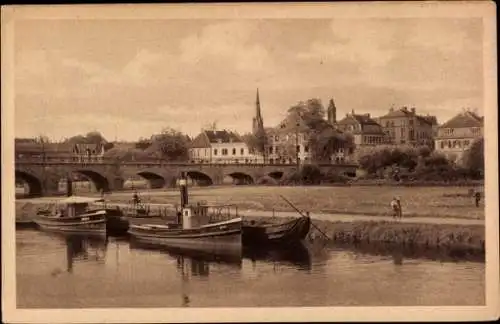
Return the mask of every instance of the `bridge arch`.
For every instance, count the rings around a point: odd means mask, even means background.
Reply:
[[[255,182],[254,178],[250,175],[247,173],[239,171],[235,171],[227,173],[224,175],[232,178],[234,184],[244,185],[249,184],[254,184]]]
[[[76,169],[78,170],[73,170],[72,173],[74,173],[82,175],[92,182],[94,185],[96,190],[99,191],[108,192],[112,189],[110,187],[110,183],[107,178],[107,177],[103,175],[99,172],[94,170],[84,169]]]
[[[285,173],[283,171],[278,170],[270,172],[266,175],[277,181],[281,180],[283,177]]]
[[[198,185],[202,186],[206,186],[213,185],[214,181],[213,180],[210,176],[203,172],[196,170],[189,170],[191,171],[186,171],[187,177],[196,182]]]
[[[149,184],[149,188],[157,188],[170,187],[175,186],[176,177],[168,174],[166,172],[156,169],[148,169],[142,170],[135,174],[145,179]]]
[[[260,185],[278,185],[280,181],[268,175],[266,175],[264,176],[259,178],[256,183]]]
[[[28,186],[28,196],[41,196],[43,192],[43,190],[42,181],[36,176],[30,173],[18,170],[15,170],[15,179],[16,183],[22,182],[27,184]]]

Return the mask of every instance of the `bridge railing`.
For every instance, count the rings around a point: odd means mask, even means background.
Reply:
[[[287,167],[292,167],[297,165],[294,163],[266,163],[244,162],[234,163],[222,161],[220,162],[204,162],[182,161],[168,161],[156,159],[145,161],[119,161],[113,158],[97,157],[93,156],[84,158],[80,157],[50,157],[48,156],[44,158],[34,157],[24,158],[16,158],[15,164],[22,165],[45,165],[49,164],[84,165],[119,165],[142,166],[146,167],[167,165],[176,166],[198,166],[221,167],[233,166],[256,167],[268,166]],[[357,166],[356,164],[350,163],[345,163],[341,164],[337,163],[322,163],[315,165],[322,166],[330,166],[334,165],[343,166]]]

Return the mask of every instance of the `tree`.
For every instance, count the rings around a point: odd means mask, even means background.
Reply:
[[[305,122],[307,126],[313,129],[319,129],[320,126],[325,124],[327,122],[324,120],[325,116],[325,109],[320,99],[314,98],[308,100],[305,102],[300,102],[293,106],[288,109],[288,114],[299,114]]]
[[[474,141],[471,146],[464,154],[464,166],[468,169],[473,173],[477,175],[484,174],[484,137]]]
[[[250,152],[257,154],[255,153],[266,154],[265,149],[267,142],[267,137],[262,138],[262,136],[258,136],[254,134],[250,133],[246,133],[248,134],[241,135],[242,139],[248,147]]]
[[[69,143],[73,145],[76,144],[94,144],[99,145],[108,143],[106,139],[103,137],[101,133],[96,131],[91,131],[93,132],[88,132],[85,136],[83,135],[77,135],[65,140],[65,143]]]
[[[145,150],[149,148],[152,144],[152,143],[151,139],[146,139],[142,138],[138,140],[138,141],[135,145],[136,148],[141,150]]]
[[[352,152],[354,148],[354,138],[349,134],[340,132],[329,126],[319,131],[312,131],[310,134],[309,145],[309,149],[311,153],[312,160],[318,162],[329,162],[331,156],[341,148],[344,148],[348,152]]]
[[[35,138],[35,142],[37,143],[44,144],[49,143],[51,142],[49,137],[45,135],[41,134]]]
[[[104,153],[104,157],[108,159],[113,160],[117,162],[125,162],[142,161],[146,161],[151,159],[150,155],[144,151],[139,149],[131,148],[133,149],[127,149],[113,148]]]
[[[188,138],[182,133],[178,131],[171,128],[166,128],[159,134],[151,136],[151,145],[144,151],[151,156],[157,156],[168,161],[184,161],[188,160],[189,156],[189,151],[188,153],[189,145]]]
[[[96,131],[91,131],[93,132],[88,132],[85,137],[86,137],[87,143],[92,144],[100,145],[108,142],[106,140],[101,133]]]

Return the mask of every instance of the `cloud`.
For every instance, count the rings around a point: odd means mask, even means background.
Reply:
[[[242,21],[228,21],[205,26],[201,31],[190,36],[181,41],[180,48],[180,61],[185,64],[192,64],[209,63],[215,60],[225,63],[228,67],[233,66],[237,70],[242,72],[249,71],[259,71],[264,69],[272,64],[268,51],[259,43],[250,41],[250,37],[257,26],[253,23]]]

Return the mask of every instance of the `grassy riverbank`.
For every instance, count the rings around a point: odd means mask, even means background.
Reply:
[[[386,216],[391,214],[390,201],[395,196],[401,197],[404,217],[418,216],[423,217],[447,217],[484,219],[484,204],[482,200],[480,208],[475,207],[473,198],[467,196],[468,188],[464,187],[368,187],[364,186],[356,187],[299,187],[235,186],[236,187],[198,188],[190,188],[190,195],[191,201],[206,201],[210,203],[228,203],[237,205],[243,209],[287,211],[292,209],[279,195],[283,195],[299,208],[313,212]],[[179,194],[177,190],[171,188],[170,190],[142,192],[144,202],[174,204],[179,203]],[[131,200],[131,193],[121,193],[117,192],[106,197],[111,202],[126,202]]]
[[[389,246],[402,248],[407,251],[418,251],[424,254],[435,251],[437,256],[458,259],[468,259],[478,261],[484,261],[485,249],[485,230],[484,226],[475,225],[423,224],[401,223],[397,221],[369,221],[347,222],[313,220],[313,225],[306,241],[314,243],[321,242],[338,246],[358,246],[367,249],[371,247]],[[259,217],[248,217],[247,219],[262,222],[270,220]],[[279,221],[292,220],[291,219],[280,219]]]
[[[385,216],[391,215],[390,202],[393,196],[400,196],[402,202],[404,217],[445,217],[477,219],[484,219],[484,200],[479,208],[475,207],[473,197],[468,197],[468,187],[370,187],[364,186],[354,187],[284,187],[254,186],[233,186],[227,187],[190,188],[190,195],[191,201],[206,201],[210,203],[227,203],[237,205],[242,209],[261,210],[292,211],[291,207],[279,196],[283,195],[300,209],[318,213],[335,213],[356,215]],[[179,194],[177,189],[161,190],[142,191],[140,194],[144,202],[167,204],[179,204]],[[108,202],[129,203],[132,197],[132,192],[115,192],[105,197]],[[29,200],[16,200],[16,218],[25,217],[33,207],[22,207],[26,204],[30,204]]]

